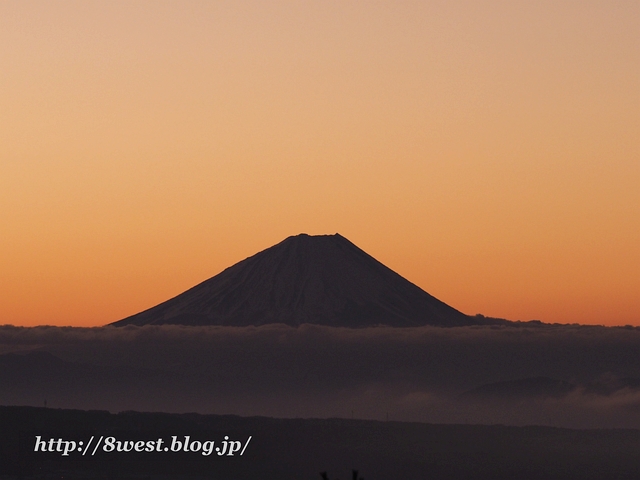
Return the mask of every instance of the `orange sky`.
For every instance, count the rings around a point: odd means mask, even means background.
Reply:
[[[0,2],[0,324],[100,325],[130,315],[175,295],[240,260],[295,233],[339,233],[433,295],[466,313],[567,323],[640,324],[640,1],[625,1],[319,1],[147,1],[4,1]]]

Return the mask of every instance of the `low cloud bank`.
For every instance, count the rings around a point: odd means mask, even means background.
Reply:
[[[640,427],[640,329],[585,326],[551,326],[524,324],[517,326],[387,328],[346,329],[308,325],[295,328],[279,325],[256,327],[196,327],[166,326],[79,328],[0,326],[0,403],[42,404],[45,395],[51,406],[86,408],[186,411],[291,417],[323,417],[332,416],[439,422],[534,424],[583,427]],[[484,385],[538,378],[546,378],[576,386],[561,395],[518,391],[479,396],[465,394]]]

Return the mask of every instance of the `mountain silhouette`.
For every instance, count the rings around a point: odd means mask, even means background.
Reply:
[[[114,326],[160,324],[246,326],[279,323],[295,326],[305,323],[352,328],[379,325],[402,327],[430,325],[453,326],[493,323],[492,319],[468,316],[440,301],[379,262],[339,234],[313,236],[302,234],[293,236],[226,269],[219,274],[175,297],[147,310],[113,323]]]

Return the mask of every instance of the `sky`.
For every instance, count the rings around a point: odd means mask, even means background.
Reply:
[[[0,2],[0,324],[96,326],[121,319],[174,296],[239,261],[294,234],[340,234],[434,296],[465,313],[524,320],[611,325],[640,324],[640,3],[635,0],[563,0],[527,2],[465,0],[384,2],[372,1],[4,1]]]

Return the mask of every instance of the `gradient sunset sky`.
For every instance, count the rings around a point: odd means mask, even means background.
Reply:
[[[445,1],[12,1],[0,1],[0,324],[93,326],[115,321],[161,302],[214,275],[230,265],[297,233],[339,233],[431,294],[465,313],[550,322],[640,325],[640,4],[637,0]]]

